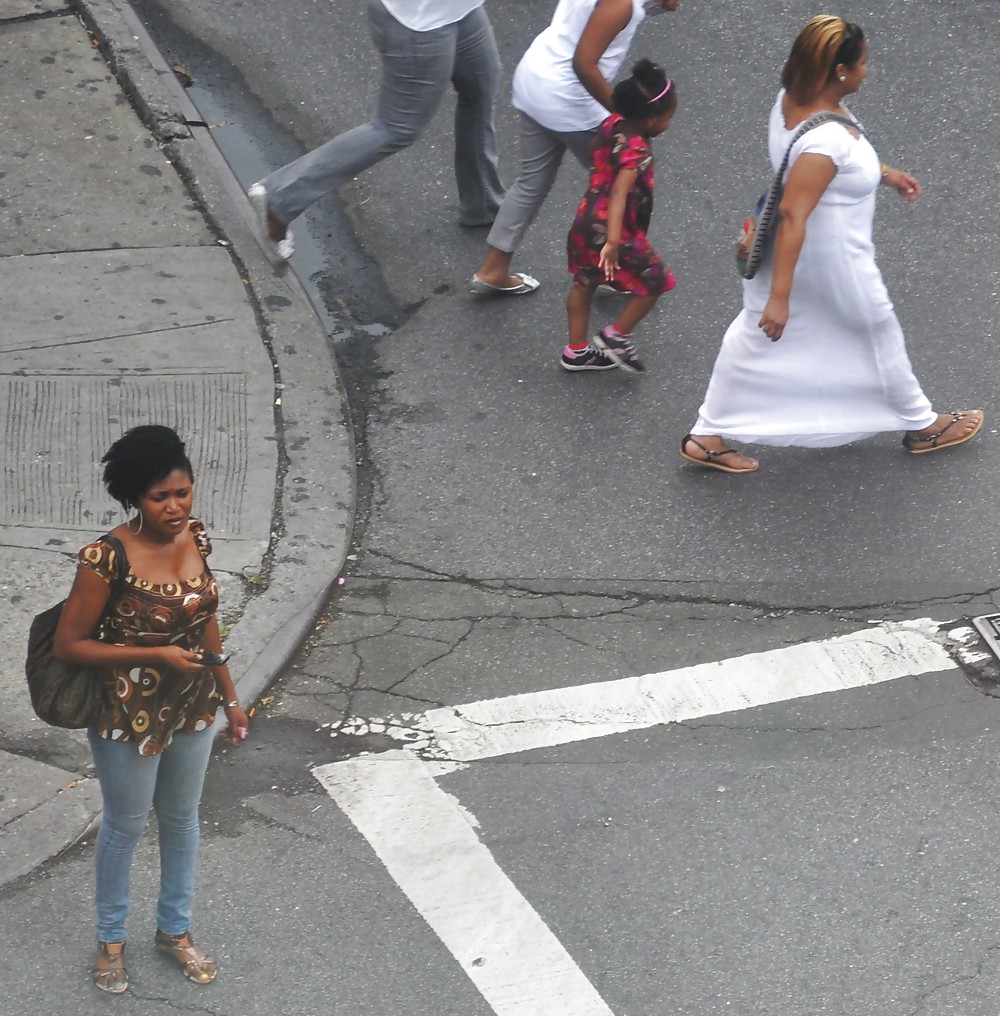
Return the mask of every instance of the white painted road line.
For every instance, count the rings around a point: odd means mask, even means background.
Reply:
[[[341,808],[364,835],[399,886],[449,950],[498,1016],[613,1016],[609,1008],[533,908],[500,869],[487,847],[479,840],[467,814],[452,796],[442,791],[424,763],[406,750],[399,750],[322,766],[313,772]]]
[[[386,720],[355,720],[344,732],[359,733],[373,727],[410,744],[410,751],[462,763],[740,710],[767,704],[890,681],[903,677],[956,669],[956,662],[941,645],[936,623],[926,620],[886,624],[821,642],[799,644],[772,651],[638,677],[518,695],[427,711],[406,725]]]
[[[375,850],[398,885],[457,960],[498,1016],[613,1016],[610,1009],[528,902],[522,897],[476,834],[474,817],[436,783],[435,775],[462,767],[465,763],[798,698],[882,683],[904,677],[956,669],[956,663],[939,642],[938,626],[929,620],[876,626],[847,636],[635,678],[501,698],[429,712],[411,721],[356,720],[341,731],[355,733],[374,730],[410,743],[407,747],[321,766],[312,772]],[[446,762],[424,761],[417,753]]]

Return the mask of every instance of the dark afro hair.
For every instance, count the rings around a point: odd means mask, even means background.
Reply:
[[[101,460],[105,465],[103,480],[109,494],[127,510],[152,486],[161,481],[178,468],[183,471],[193,480],[192,465],[185,453],[185,446],[175,431],[168,427],[157,425],[143,425],[131,429],[115,441]]]
[[[614,87],[612,93],[612,107],[615,112],[632,121],[643,121],[652,116],[658,116],[664,113],[674,114],[678,103],[676,85],[672,83],[667,93],[654,102],[649,101],[662,93],[667,86],[668,78],[663,68],[644,58],[634,64],[631,77],[619,81]]]

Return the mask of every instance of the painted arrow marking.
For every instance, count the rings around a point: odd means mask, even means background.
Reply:
[[[476,833],[476,819],[437,784],[436,777],[474,761],[799,698],[888,682],[904,677],[955,670],[958,665],[942,644],[937,624],[926,620],[883,624],[845,636],[639,677],[513,696],[429,711],[407,723],[357,720],[345,729],[355,734],[373,729],[408,742],[407,747],[314,768],[315,776],[367,840],[398,885],[449,950],[498,1016],[614,1016],[555,936],[496,863]]]

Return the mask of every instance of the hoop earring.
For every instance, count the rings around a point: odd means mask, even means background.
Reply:
[[[129,530],[132,535],[137,535],[141,532],[143,525],[143,515],[141,509],[137,509],[137,513],[139,521],[139,527],[133,531],[130,524],[126,523]]]

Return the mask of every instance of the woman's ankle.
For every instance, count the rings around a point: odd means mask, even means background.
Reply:
[[[282,222],[268,209],[266,216],[267,230],[269,239],[276,244],[287,237],[288,224]]]
[[[475,274],[482,280],[495,285],[507,285],[511,278],[510,267],[513,257],[513,253],[505,252],[488,245],[488,252],[482,264]]]

